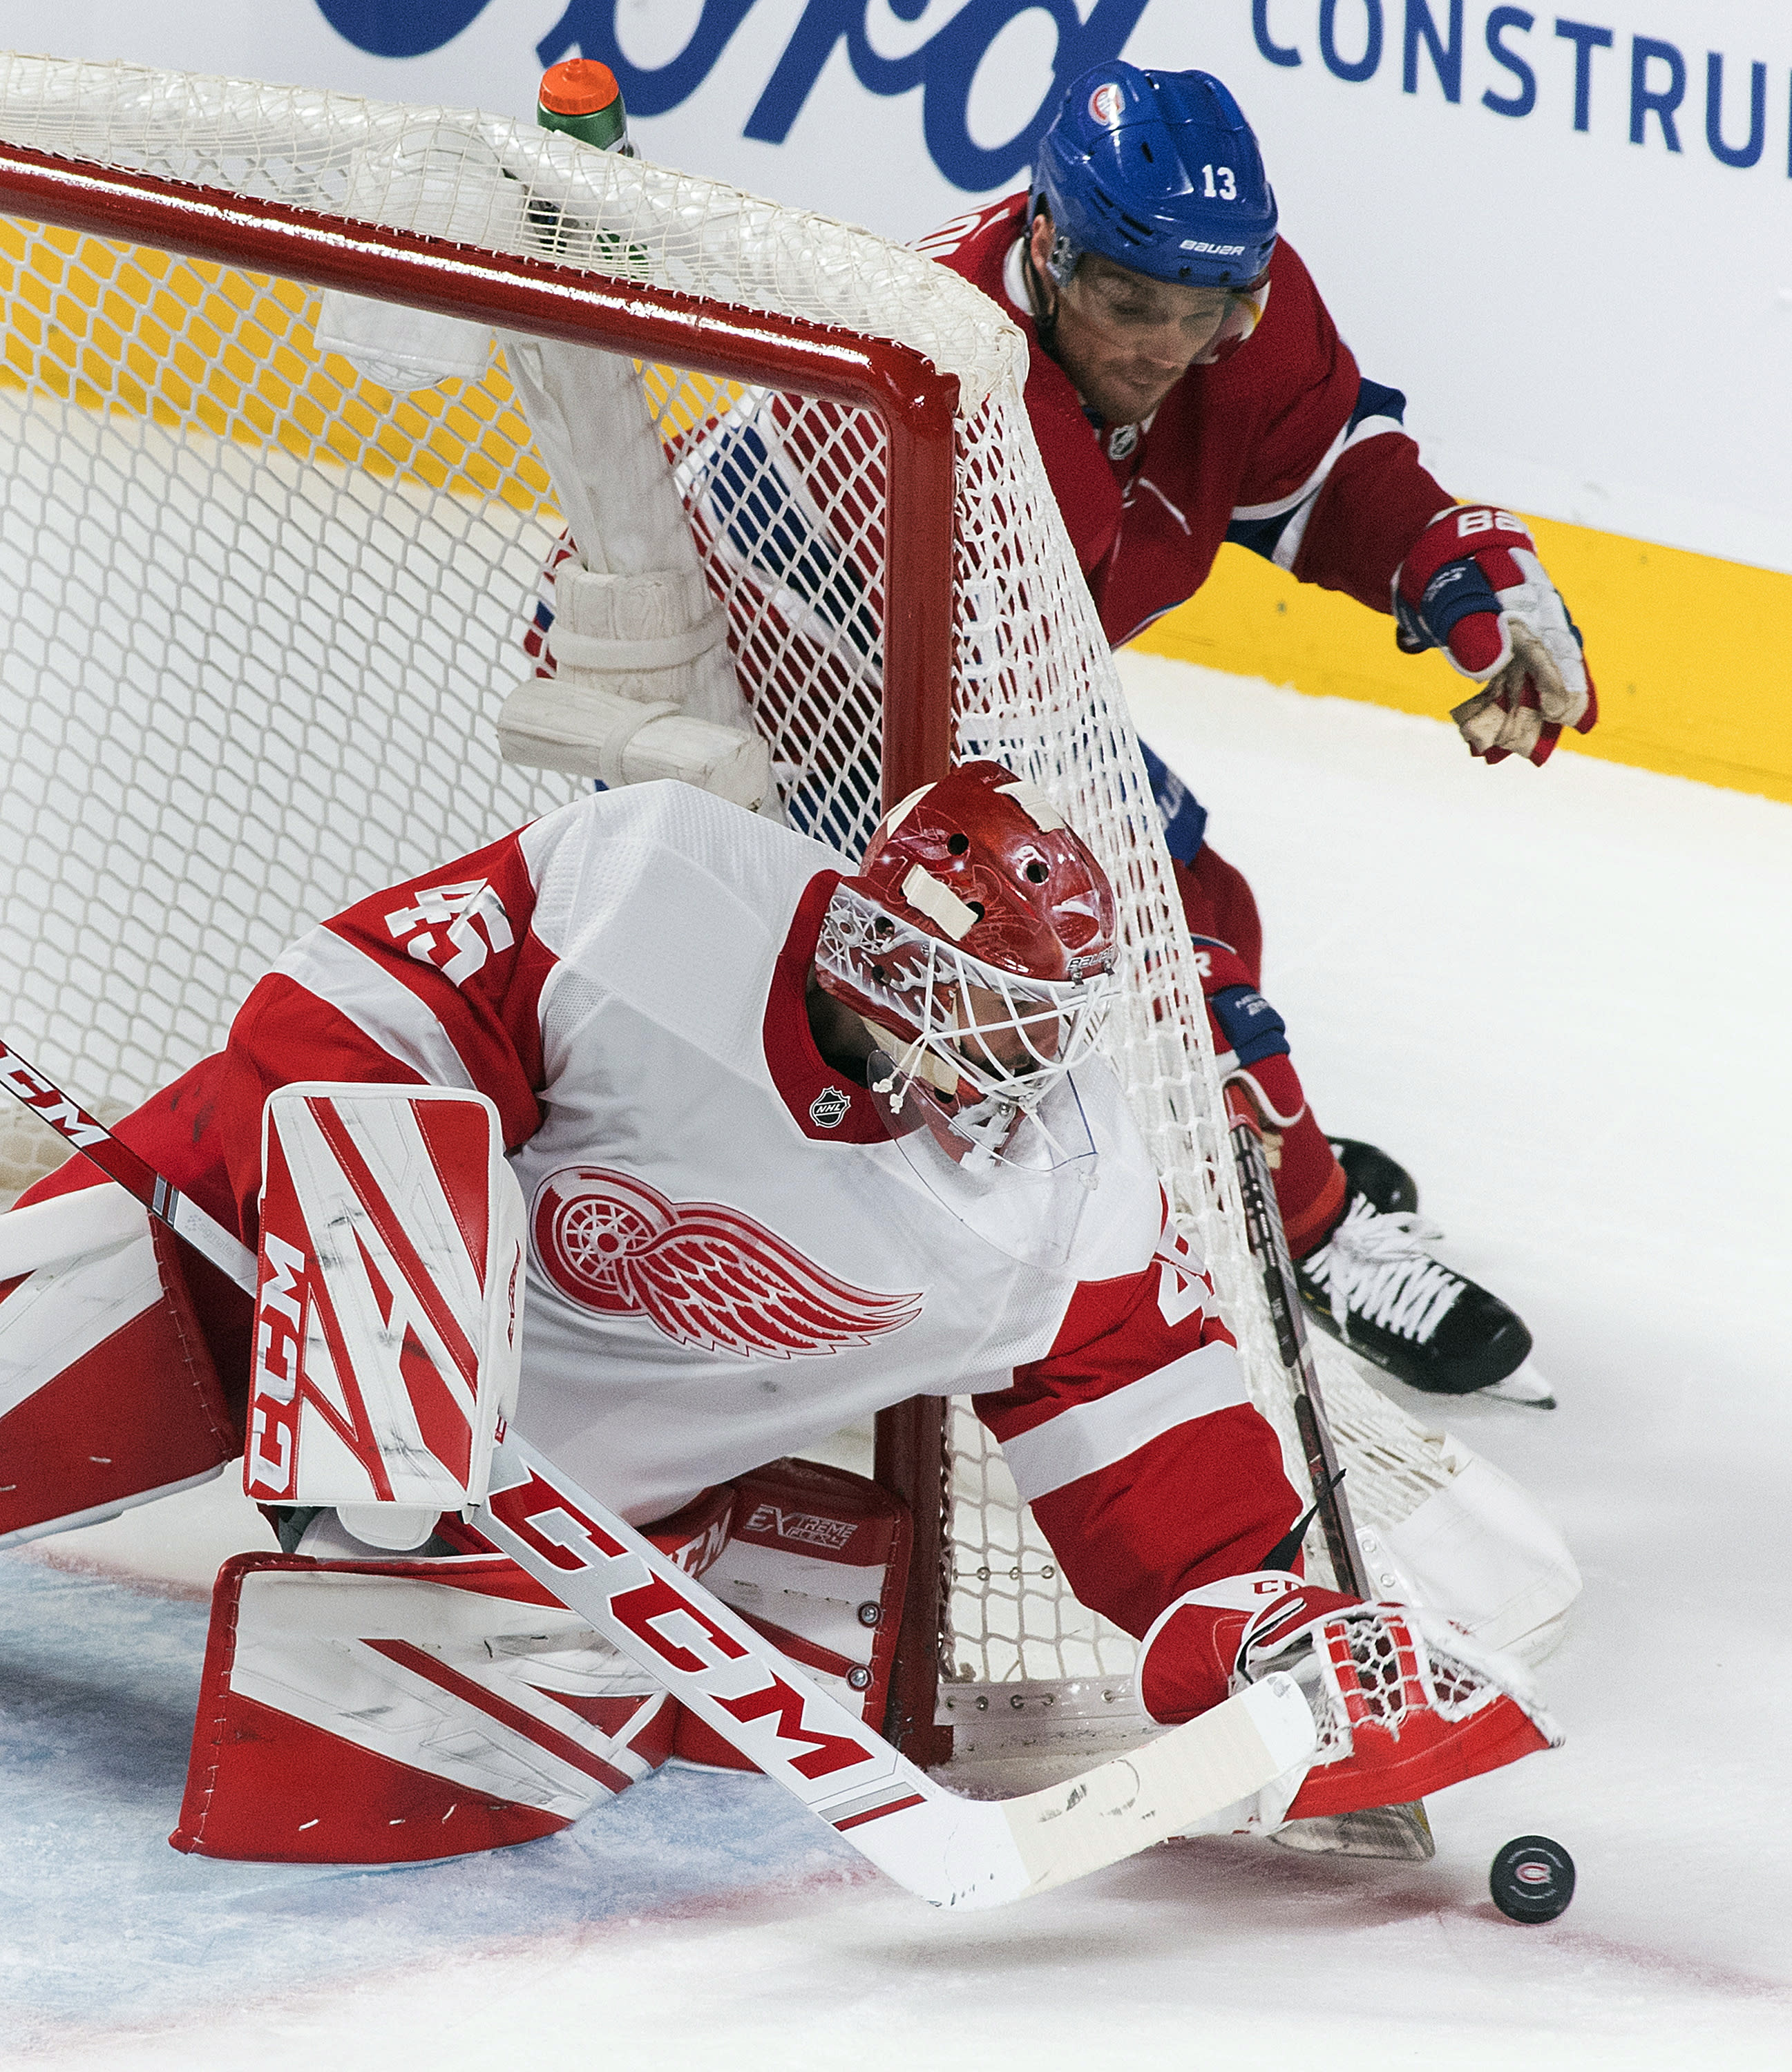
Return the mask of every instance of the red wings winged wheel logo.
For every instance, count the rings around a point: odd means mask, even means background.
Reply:
[[[674,1202],[641,1179],[611,1169],[581,1166],[560,1169],[538,1186],[529,1215],[537,1262],[552,1284],[583,1309],[617,1314],[645,1314],[661,1333],[681,1344],[745,1356],[795,1357],[830,1354],[899,1330],[921,1314],[921,1293],[884,1294],[856,1287],[826,1272],[756,1220],[723,1203]]]

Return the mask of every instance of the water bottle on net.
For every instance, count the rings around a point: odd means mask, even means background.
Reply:
[[[626,106],[618,84],[610,68],[595,60],[578,58],[557,63],[544,73],[538,92],[536,114],[539,126],[565,134],[595,150],[632,157],[636,154],[628,135]],[[646,253],[616,233],[543,196],[531,201],[527,215],[537,241],[550,253],[597,265],[606,270],[644,278],[649,270]]]

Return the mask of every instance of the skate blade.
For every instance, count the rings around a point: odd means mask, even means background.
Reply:
[[[1528,1359],[1510,1375],[1475,1392],[1482,1398],[1514,1403],[1538,1409],[1554,1409],[1558,1404],[1553,1388],[1541,1375]]]
[[[1369,1808],[1337,1815],[1316,1817],[1291,1823],[1274,1832],[1269,1839],[1285,1848],[1302,1852],[1417,1862],[1429,1861],[1435,1855],[1435,1841],[1422,1802],[1410,1804]]]

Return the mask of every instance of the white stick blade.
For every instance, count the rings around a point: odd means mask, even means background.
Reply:
[[[1003,1808],[1031,1877],[1028,1892],[1041,1892],[1112,1864],[1253,1794],[1293,1767],[1310,1760],[1316,1746],[1316,1729],[1308,1703],[1291,1679],[1276,1675],[1183,1725],[1067,1783],[1007,1803]]]

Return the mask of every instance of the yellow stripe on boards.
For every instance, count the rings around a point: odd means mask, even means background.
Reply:
[[[1792,802],[1792,577],[1552,521],[1530,520],[1542,558],[1585,637],[1602,714],[1591,736],[1563,735],[1563,746],[1613,761]],[[1135,644],[1147,651],[1265,679],[1312,695],[1345,697],[1441,719],[1472,688],[1435,652],[1410,658],[1398,652],[1390,617],[1369,611],[1346,596],[1305,586],[1246,549],[1225,546],[1201,593],[1157,623]]]
[[[248,274],[156,249],[126,246],[57,228],[0,216],[0,386],[46,390],[86,409],[146,417],[166,428],[201,431],[252,446],[277,444],[298,458],[363,470],[384,480],[415,479],[433,489],[503,502],[558,526],[554,489],[499,358],[476,383],[452,380],[398,397],[361,378],[344,358],[317,353],[311,325],[316,291],[288,281]],[[650,402],[664,429],[683,432],[727,407],[741,393],[739,384],[649,364],[642,370]]]
[[[170,430],[200,430],[252,446],[277,444],[297,458],[363,469],[386,480],[410,476],[436,488],[492,497],[531,513],[551,500],[551,487],[501,368],[474,382],[451,381],[400,398],[360,379],[344,360],[317,354],[310,322],[315,293],[297,284],[0,216],[0,382],[14,388],[43,388],[87,409],[144,417]]]

